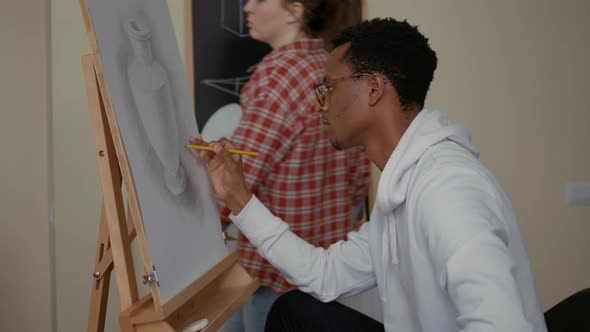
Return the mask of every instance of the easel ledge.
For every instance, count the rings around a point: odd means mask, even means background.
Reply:
[[[82,61],[89,107],[96,144],[103,196],[97,251],[88,325],[88,331],[103,331],[105,322],[111,271],[115,271],[122,311],[119,316],[120,331],[178,331],[196,321],[205,318],[209,321],[209,325],[201,331],[216,331],[259,286],[258,281],[249,276],[237,262],[238,252],[228,255],[207,272],[165,303],[160,302],[158,289],[156,283],[151,283],[148,277],[154,267],[150,264],[145,268],[148,274],[143,280],[150,284],[152,293],[139,300],[131,250],[131,243],[134,238],[139,238],[144,264],[149,254],[143,230],[143,223],[139,209],[132,209],[129,219],[125,215],[122,188],[126,188],[129,199],[137,202],[137,195],[134,188],[130,170],[112,107],[103,97],[99,86],[107,88],[102,75],[103,85],[99,84],[101,78],[92,54],[82,56]]]

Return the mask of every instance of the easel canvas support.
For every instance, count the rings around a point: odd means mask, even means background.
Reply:
[[[114,140],[113,136],[120,137],[114,114],[108,114],[112,107],[106,107],[99,86],[100,76],[97,72],[93,55],[84,55],[82,59],[88,102],[96,144],[103,197],[95,270],[93,277],[88,331],[104,331],[111,272],[115,272],[122,311],[119,316],[120,331],[179,331],[194,322],[204,318],[210,323],[203,331],[216,331],[229,317],[258,287],[258,281],[251,278],[237,262],[237,251],[229,255],[163,305],[153,294],[160,294],[152,289],[158,285],[150,284],[153,292],[139,300],[136,278],[131,251],[131,243],[134,238],[146,235],[136,229],[143,229],[141,216],[132,209],[130,217],[126,219],[122,190],[123,186],[131,200],[137,198],[134,187],[123,181],[122,173],[127,163],[121,162],[121,158],[125,158],[125,151],[120,140]],[[150,257],[146,247],[140,246],[143,255]],[[152,269],[146,267],[148,275]],[[143,277],[148,283],[150,278]]]

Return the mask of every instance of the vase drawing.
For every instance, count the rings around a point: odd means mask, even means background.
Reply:
[[[174,195],[180,195],[186,188],[186,175],[180,163],[180,145],[178,141],[177,130],[176,112],[169,82],[166,72],[153,56],[151,45],[151,31],[145,23],[133,18],[124,22],[124,28],[131,42],[133,57],[127,71],[128,78],[132,93],[139,116],[150,143],[164,169],[164,177],[167,189]]]

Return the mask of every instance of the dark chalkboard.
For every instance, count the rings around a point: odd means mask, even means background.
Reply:
[[[196,118],[199,130],[202,130],[205,124],[215,111],[226,105],[233,103],[239,103],[239,94],[242,86],[248,79],[250,74],[248,69],[260,61],[271,49],[266,44],[256,41],[249,37],[246,22],[246,16],[243,11],[243,6],[247,0],[191,0],[192,28],[192,37],[193,77],[194,95]]]

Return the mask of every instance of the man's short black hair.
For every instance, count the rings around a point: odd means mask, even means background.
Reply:
[[[392,18],[376,18],[347,28],[332,39],[332,47],[336,48],[350,41],[350,46],[342,59],[351,69],[353,73],[379,73],[385,76],[392,83],[398,94],[403,110],[414,103],[422,108],[437,65],[437,55],[430,47],[427,38],[418,31],[417,27],[411,25],[405,21],[398,21]]]

